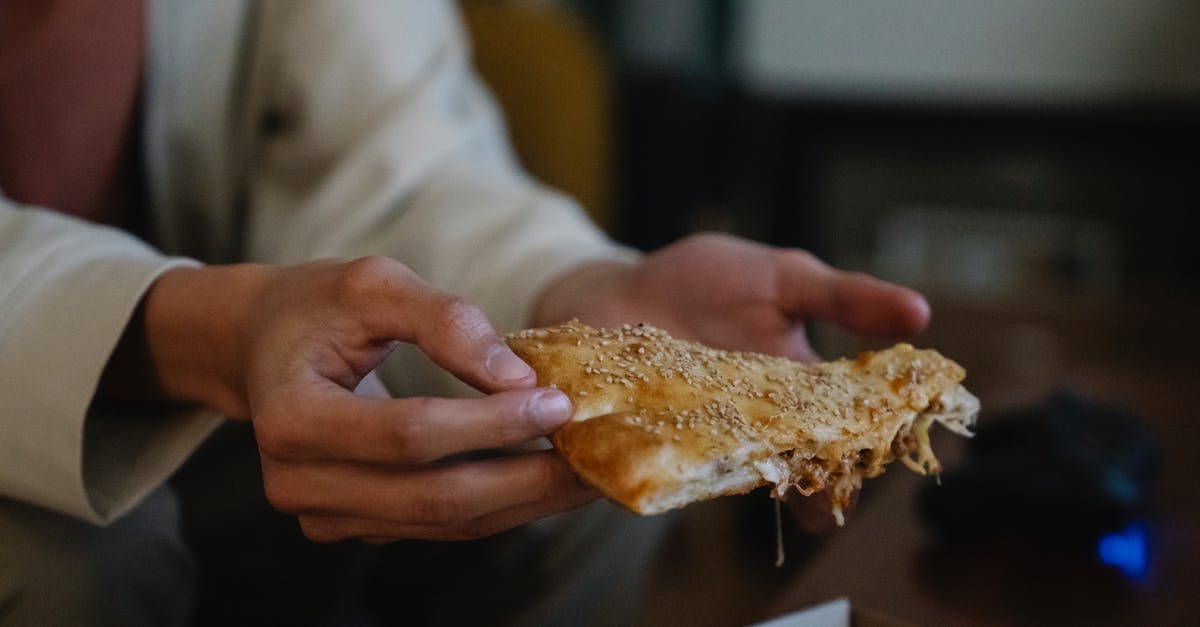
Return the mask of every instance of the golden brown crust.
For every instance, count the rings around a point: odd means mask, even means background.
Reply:
[[[724,351],[677,339],[649,326],[595,329],[574,321],[560,326],[522,331],[508,336],[510,347],[537,371],[540,385],[552,385],[567,394],[575,405],[575,416],[551,438],[560,452],[584,479],[635,512],[653,513],[717,495],[743,492],[768,483],[795,485],[808,494],[843,478],[858,480],[880,474],[884,464],[893,460],[892,441],[911,430],[919,414],[939,407],[943,394],[956,390],[965,373],[961,367],[935,352],[900,343],[889,350],[859,355],[858,359],[809,364],[753,353]]]

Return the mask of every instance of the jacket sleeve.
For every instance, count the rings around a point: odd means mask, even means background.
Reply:
[[[219,422],[217,416],[182,408],[165,416],[89,415],[89,407],[104,366],[147,287],[164,271],[194,262],[162,256],[121,231],[92,225],[44,210],[19,206],[0,196],[0,496],[29,502],[94,522],[105,523],[122,514],[174,471]]]
[[[635,253],[610,241],[572,200],[535,182],[516,165],[498,109],[473,71],[464,34],[453,3],[422,0],[380,2],[359,0],[334,3],[267,2],[260,20],[259,47],[253,62],[250,105],[267,127],[250,158],[249,255],[256,260],[292,262],[318,257],[350,258],[379,252],[399,259],[437,287],[460,294],[483,308],[501,332],[526,326],[532,300],[551,279],[575,265],[595,259],[633,259]],[[449,378],[434,374],[411,348],[394,356],[384,372],[386,383],[397,393],[444,391]]]

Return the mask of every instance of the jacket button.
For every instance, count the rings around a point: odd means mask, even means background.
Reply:
[[[259,129],[265,136],[275,136],[280,135],[290,130],[294,123],[293,116],[287,111],[279,107],[268,107],[261,115],[259,121]]]

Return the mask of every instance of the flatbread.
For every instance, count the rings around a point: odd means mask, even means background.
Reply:
[[[640,514],[656,514],[716,496],[742,493],[771,484],[777,497],[793,487],[806,496],[831,487],[837,517],[863,479],[878,476],[896,458],[920,473],[936,473],[941,469],[929,446],[928,427],[935,421],[967,437],[979,408],[978,400],[961,386],[965,369],[933,350],[919,350],[908,344],[825,363],[803,363],[758,353],[725,351],[670,337],[666,332],[644,325],[599,330],[575,321],[558,326],[524,330],[506,337],[513,351],[536,370],[540,384],[561,389],[574,402],[575,416],[550,437],[556,448],[579,474],[613,500]]]

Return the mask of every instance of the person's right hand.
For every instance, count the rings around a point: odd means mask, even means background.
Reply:
[[[549,450],[468,460],[454,456],[521,443],[550,433],[572,414],[568,398],[556,390],[534,387],[536,374],[511,352],[479,309],[452,295],[434,289],[404,265],[386,258],[370,257],[347,263],[320,262],[294,267],[220,266],[171,270],[156,281],[144,303],[144,326],[149,358],[166,397],[207,403],[236,419],[251,419],[260,449],[266,496],[276,509],[297,515],[306,536],[319,542],[355,538],[378,542],[405,538],[462,539],[487,535],[587,503],[597,497],[554,452]],[[439,365],[488,395],[472,399],[418,398],[373,398],[352,392],[399,341],[416,344]]]

